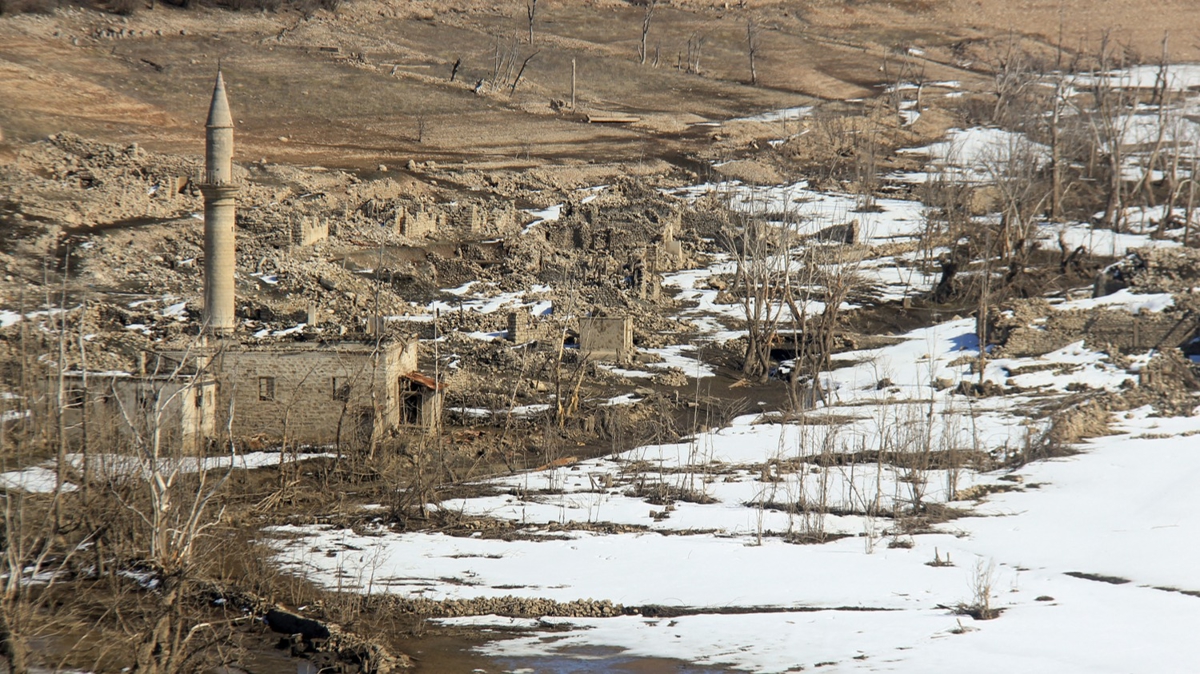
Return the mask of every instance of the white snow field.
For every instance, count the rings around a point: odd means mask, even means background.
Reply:
[[[642,447],[619,455],[490,481],[493,495],[443,501],[438,507],[470,517],[489,517],[522,523],[524,536],[512,541],[431,533],[393,533],[382,527],[360,533],[321,526],[272,528],[277,563],[329,587],[438,599],[516,596],[558,600],[603,599],[629,607],[667,606],[673,617],[555,618],[524,622],[493,616],[447,619],[447,623],[525,627],[528,634],[489,643],[483,651],[499,657],[571,656],[601,647],[634,657],[662,657],[750,672],[785,672],[829,664],[832,671],[959,672],[1191,672],[1199,661],[1200,567],[1195,561],[1200,509],[1200,418],[1156,418],[1145,407],[1117,415],[1114,435],[1085,442],[1079,454],[1025,465],[1016,471],[975,472],[967,466],[920,472],[867,461],[820,468],[821,453],[982,451],[998,458],[1015,451],[1043,424],[1026,414],[1062,395],[1071,384],[1114,390],[1134,376],[1078,343],[1037,358],[989,360],[984,378],[1002,386],[1017,367],[1055,365],[1012,378],[1026,392],[970,400],[930,386],[937,378],[976,380],[967,370],[977,353],[971,320],[956,320],[913,332],[892,347],[842,354],[827,381],[834,394],[830,404],[795,420],[772,414],[739,416],[730,426],[679,443]],[[919,499],[960,509],[963,515],[911,535],[896,533],[890,513]],[[955,613],[955,606],[975,603],[981,581],[1000,617],[984,621]],[[1152,312],[1170,305],[1162,297],[1124,294],[1106,301]],[[670,508],[646,501],[655,492],[680,496]],[[988,492],[982,501],[951,500]],[[796,504],[823,504],[826,514]]]

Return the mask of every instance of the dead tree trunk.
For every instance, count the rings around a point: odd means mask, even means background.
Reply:
[[[537,5],[537,0],[529,0],[527,6],[528,30],[528,41],[531,46],[534,42],[534,27]]]
[[[751,85],[757,85],[756,58],[759,46],[759,41],[758,36],[759,30],[757,24],[752,18],[747,21],[747,48],[749,61],[750,75],[750,81]]]
[[[521,79],[526,67],[531,60],[541,52],[534,52],[524,60],[521,67],[518,72],[516,77],[513,81],[510,91],[510,95],[514,94],[517,87]]]
[[[645,65],[647,58],[647,39],[650,26],[657,4],[658,0],[649,0],[646,5],[645,13],[643,18],[639,51],[639,58],[640,64]]]

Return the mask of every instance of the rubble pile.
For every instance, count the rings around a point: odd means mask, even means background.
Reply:
[[[611,404],[612,395],[632,394],[644,401],[656,396],[654,387],[677,388],[688,384],[686,373],[648,352],[637,360],[659,366],[633,379],[627,371],[584,359],[578,350],[582,322],[589,316],[631,316],[633,346],[652,349],[678,343],[695,325],[670,315],[675,301],[662,288],[663,274],[705,263],[714,250],[714,230],[728,223],[660,192],[656,180],[623,179],[602,187],[570,183],[550,171],[440,173],[432,164],[368,180],[346,171],[255,162],[235,167],[237,190],[235,308],[239,338],[248,343],[392,337],[424,339],[419,368],[447,384],[445,410],[471,425],[538,426],[560,394],[573,419],[557,432],[592,440],[662,422],[663,414]],[[204,241],[199,158],[161,155],[64,134],[21,147],[18,162],[0,169],[7,179],[0,189],[0,214],[15,234],[0,250],[9,277],[0,289],[2,306],[21,308],[0,327],[0,347],[9,363],[22,363],[21,352],[53,353],[64,336],[67,369],[137,373],[144,371],[146,352],[186,348],[198,338],[203,317]],[[539,222],[516,204],[555,212]],[[64,291],[32,294],[21,290],[31,282]],[[78,351],[80,338],[88,346],[86,364]],[[3,376],[18,377],[15,364]]]

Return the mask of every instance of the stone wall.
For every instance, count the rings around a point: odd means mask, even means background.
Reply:
[[[518,344],[526,343],[532,341],[552,341],[559,332],[559,328],[549,321],[531,314],[527,310],[511,311],[507,317],[507,330],[506,339]]]
[[[411,209],[403,207],[397,208],[394,221],[396,234],[411,238],[420,238],[437,231],[443,223],[443,216],[440,212],[421,205]]]
[[[86,378],[77,375],[67,376],[65,392],[64,422],[68,432],[68,442],[75,446],[82,441],[84,425],[83,413],[86,405],[89,438],[90,442],[102,444],[111,439],[127,444],[133,437],[150,438],[157,423],[164,447],[170,452],[177,448],[186,454],[199,454],[216,431],[216,382],[209,377],[175,376],[116,376],[109,374],[91,374]],[[55,390],[58,381],[48,382],[47,392]]]
[[[1002,345],[1005,356],[1020,357],[1041,355],[1064,347],[1082,339],[1088,348],[1100,350],[1110,348],[1126,353],[1146,351],[1153,348],[1162,349],[1182,346],[1196,336],[1200,317],[1188,311],[1143,312],[1135,314],[1120,310],[1098,308],[1090,310],[1058,311],[1050,308],[1041,322],[1016,321],[1001,319],[993,322],[993,341]]]
[[[633,356],[633,342],[632,319],[626,315],[619,317],[595,317],[582,319],[580,327],[580,352],[583,357],[598,360],[625,360]]]
[[[292,224],[292,243],[296,246],[309,246],[327,239],[329,235],[329,221],[318,218],[305,216]]]

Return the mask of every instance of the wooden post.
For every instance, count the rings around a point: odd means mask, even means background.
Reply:
[[[571,92],[571,109],[575,111],[576,103],[576,59],[572,57],[572,69]]]

